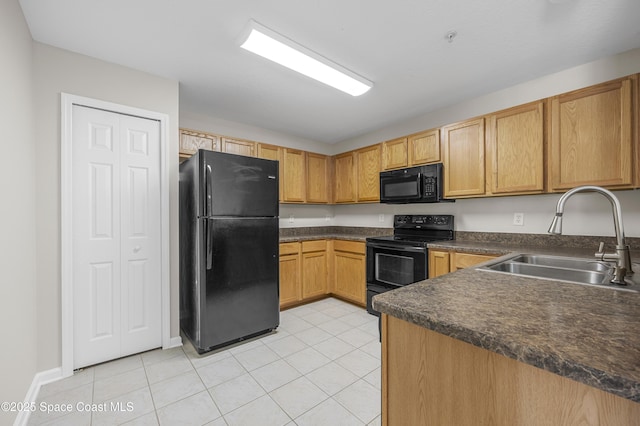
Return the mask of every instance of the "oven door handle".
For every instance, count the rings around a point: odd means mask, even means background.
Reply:
[[[418,253],[422,253],[426,252],[427,248],[425,247],[400,246],[388,245],[376,243],[367,243],[367,247],[377,248],[388,249],[400,251],[405,251]]]

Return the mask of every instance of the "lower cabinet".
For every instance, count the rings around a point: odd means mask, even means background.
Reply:
[[[429,249],[428,267],[429,273],[429,278],[432,278],[472,266],[490,260],[499,256],[500,255],[484,255],[458,252],[454,251],[439,250]]]
[[[280,308],[286,308],[331,294],[366,307],[365,243],[353,241],[333,240],[312,240],[311,241],[280,243]]]
[[[352,241],[334,240],[333,245],[332,256],[333,282],[332,293],[337,296],[363,306],[366,306],[366,259],[365,261],[366,248],[365,243]]]

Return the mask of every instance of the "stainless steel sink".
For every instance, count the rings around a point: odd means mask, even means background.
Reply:
[[[605,263],[588,259],[544,255],[522,254],[501,261],[488,264],[478,268],[478,270],[550,280],[595,286],[625,291],[640,292],[640,280],[634,276],[628,277],[626,286],[619,285],[610,283],[613,277],[613,267]]]

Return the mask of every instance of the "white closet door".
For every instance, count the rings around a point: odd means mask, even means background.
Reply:
[[[155,121],[74,105],[72,134],[73,178],[73,243],[74,369],[161,346],[160,184],[159,123]]]

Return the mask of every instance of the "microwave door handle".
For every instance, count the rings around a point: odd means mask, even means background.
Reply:
[[[422,172],[418,172],[418,198],[421,199],[424,195],[424,177]]]

